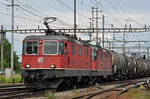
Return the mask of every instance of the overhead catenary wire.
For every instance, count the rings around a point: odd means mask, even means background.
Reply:
[[[132,19],[128,16],[126,12],[120,4],[118,0],[115,0],[117,5],[118,5],[118,6],[122,11],[129,21],[132,21],[141,26],[143,26],[143,25],[134,19]]]
[[[63,5],[72,11],[73,11],[75,10],[62,2],[63,1],[57,0],[61,5]],[[86,15],[84,15],[77,11],[77,13],[86,18],[89,19],[91,17],[87,17]]]
[[[118,6],[122,11],[127,18],[127,21],[132,21],[141,26],[144,26],[135,20],[133,19],[132,19],[128,16],[126,12],[120,4],[118,0],[115,0]],[[135,35],[134,38],[137,39],[141,38],[143,36]],[[132,44],[133,46],[135,45],[133,44]]]
[[[22,18],[24,20],[34,21],[26,18],[28,18],[22,17],[20,15],[14,16],[21,19]],[[2,9],[0,13],[8,16],[12,16],[5,11],[3,11]],[[15,13],[17,13],[15,12]],[[5,5],[6,6],[6,5]],[[7,8],[7,7],[6,8]],[[4,8],[5,9],[5,8]],[[35,21],[34,22],[35,22]]]
[[[42,20],[41,15],[42,16],[47,15],[49,14],[45,13],[46,11],[43,9],[40,9],[38,6],[38,9],[36,9],[30,5],[31,6],[27,6],[24,2],[23,4],[23,0],[22,2],[17,0],[14,1],[19,5],[18,9],[19,10],[15,12],[21,13],[19,14],[15,13],[19,16],[24,15],[28,18],[29,16],[31,17],[29,18],[33,17],[31,16],[30,15],[32,15],[36,17],[40,19],[39,20],[43,21]],[[56,21],[63,25],[68,26],[66,27],[72,28],[72,25],[69,23],[65,22],[58,18],[58,21]],[[41,16],[38,16],[39,12],[41,13],[40,14]],[[30,14],[26,14],[23,12],[26,12]],[[33,20],[36,18],[32,18]],[[78,27],[82,27],[84,26],[80,26]],[[5,0],[8,2],[10,1]],[[44,13],[41,12],[45,11]],[[20,9],[22,11],[19,11]],[[36,6],[35,4],[34,6]],[[43,10],[41,11],[39,10]],[[84,21],[83,23],[85,23]],[[83,19],[82,20],[83,22]]]
[[[50,13],[53,15],[60,17],[67,18],[65,19],[70,19],[70,17],[62,16],[59,15],[51,11],[48,11],[32,3],[28,1],[29,2],[32,6],[30,6],[29,8],[33,8],[32,5],[33,6],[35,7],[34,10],[35,8],[38,12],[39,14],[39,11],[45,13],[46,15],[50,15]],[[25,5],[24,2],[23,4]],[[39,0],[37,0],[37,1],[38,1]],[[72,18],[71,17],[71,19],[72,19]]]
[[[99,7],[97,8],[102,8],[102,10],[106,15],[110,16],[111,19],[119,25],[124,26],[123,23],[121,23],[116,17],[115,19],[115,15],[114,17],[109,11],[108,12],[106,8],[95,0],[93,1],[94,0],[89,0],[95,5]],[[95,2],[94,3],[94,1],[95,1]]]
[[[47,11],[43,10],[43,9],[39,10],[38,9],[32,7],[31,6],[29,7],[25,5],[25,3],[18,1],[15,2],[19,4],[21,9],[25,11],[28,13],[32,14],[33,16],[39,17],[41,21],[44,17],[41,16],[48,16],[48,14],[45,13]],[[66,25],[67,27],[70,27],[70,24],[63,21],[60,19],[58,18],[59,21],[58,22],[60,22],[62,24],[63,23],[63,25]],[[43,11],[45,11],[44,13]],[[22,12],[21,14],[23,14]],[[39,7],[38,8],[40,9]],[[42,14],[44,14],[42,15]],[[42,10],[42,11],[41,11]]]
[[[26,17],[15,16],[14,17],[24,20],[26,20],[38,23],[40,22],[32,20],[28,19],[24,18]],[[3,12],[0,11],[0,13],[8,16],[12,16],[10,14]]]
[[[119,18],[122,18],[124,22],[125,16],[122,15],[122,12],[121,14],[115,6],[114,6],[112,1],[111,0],[107,0],[107,3],[108,1],[116,13],[121,17]],[[113,0],[113,1],[114,1],[115,0]]]
[[[43,17],[44,15],[49,16],[49,13],[45,10],[39,7],[34,4],[33,5],[30,1],[31,4],[38,8],[39,9],[34,8],[30,6],[29,9],[30,9],[37,12],[37,13],[42,14],[44,14]],[[68,23],[63,21],[59,18],[57,18],[57,21],[61,23],[62,24],[63,22],[63,25],[67,25],[65,26],[70,27],[70,23]],[[21,3],[23,4],[22,1]],[[25,5],[24,4],[24,6],[25,6]],[[41,12],[42,13],[40,13],[40,12]],[[62,16],[61,15],[61,17],[62,17]]]

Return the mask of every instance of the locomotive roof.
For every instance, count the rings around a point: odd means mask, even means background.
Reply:
[[[65,40],[70,42],[75,43],[80,45],[89,46],[89,44],[81,41],[82,40],[76,40],[75,38],[71,37],[68,35],[33,35],[25,37],[24,41],[25,40]]]
[[[92,45],[86,42],[80,40],[74,39],[76,38],[71,37],[68,35],[30,35],[32,36],[28,36],[23,39],[26,40],[63,40],[67,41],[81,45],[83,45],[89,47],[93,49],[104,51],[105,51],[109,52],[107,50],[100,47],[101,46]]]
[[[69,39],[65,36],[61,35],[33,35],[25,37],[24,41],[25,40],[67,40]]]

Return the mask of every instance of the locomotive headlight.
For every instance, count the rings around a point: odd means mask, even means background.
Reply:
[[[32,66],[30,65],[25,65],[25,68],[30,68]]]
[[[56,68],[56,65],[52,64],[51,66],[50,64],[50,68]]]

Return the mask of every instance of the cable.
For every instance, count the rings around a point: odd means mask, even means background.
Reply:
[[[59,0],[57,0],[60,4],[73,11],[75,10],[73,9]],[[84,17],[89,19],[90,18],[78,12],[77,13]]]
[[[29,7],[22,2],[21,2],[17,0],[15,2],[19,4],[19,8],[23,11],[22,12],[18,11],[18,12],[23,15],[30,16],[28,15],[23,13],[24,11],[31,14],[32,15],[36,17],[40,18],[41,21],[43,19],[41,15],[43,14],[44,15],[49,15],[44,12],[34,8],[30,6],[31,7]],[[68,27],[70,27],[71,26],[70,23],[65,22],[61,20],[58,18],[58,22],[61,22],[59,23]],[[9,2],[9,1],[8,0],[8,2]],[[39,7],[38,6],[38,8],[39,8]],[[27,10],[27,8],[28,8],[28,9]],[[43,10],[43,9],[42,8],[42,10]],[[39,14],[40,14],[40,15],[39,16]],[[20,15],[19,14],[19,16],[20,16]],[[33,18],[33,20],[34,20],[34,19]],[[53,23],[52,22],[52,24],[53,24]],[[71,28],[72,28],[73,27],[71,27]]]
[[[114,5],[113,5],[111,0],[107,0],[115,11],[116,11],[121,18],[125,19],[125,17],[116,9]]]
[[[31,22],[39,23],[39,22],[28,19],[17,16],[13,16],[15,17],[23,20],[33,21]],[[11,15],[3,12],[0,12],[0,13],[8,16],[12,16]]]
[[[54,12],[49,12],[44,9],[43,9],[38,6],[37,6],[34,4],[30,2],[30,4],[31,4],[37,8],[38,8],[40,12],[40,10],[43,12],[47,15],[49,16],[50,14],[51,13],[54,15],[61,17],[63,17],[69,19],[69,17],[60,16],[60,15],[53,13]],[[33,8],[32,5],[31,8]],[[40,1],[40,3],[41,3],[41,2]]]
[[[115,0],[117,5],[118,5],[118,6],[127,17],[129,20],[130,21],[132,21],[136,23],[141,26],[144,26],[138,22],[137,21],[130,18],[127,14],[123,8],[120,4],[118,0]]]
[[[115,20],[119,20],[115,18],[109,11],[106,10],[101,4],[97,2],[96,0],[94,0],[94,1],[90,0],[94,5],[101,7],[104,11],[104,13],[111,17],[110,17],[113,21],[116,22],[118,25],[124,25],[120,22]],[[95,1],[95,2],[94,1]]]
[[[26,9],[20,6],[18,7],[29,13],[35,16],[39,16],[37,14],[33,13]],[[39,18],[41,18],[42,19],[40,15]]]
[[[6,7],[7,4],[0,2],[1,5],[5,5]]]
[[[30,6],[29,9],[33,10],[33,11],[38,13],[39,15],[39,12],[41,16],[41,12],[42,13],[46,15],[49,15],[47,13],[43,12],[44,11],[46,11],[38,7],[40,9],[40,10],[34,8]],[[63,21],[59,19],[61,22],[66,23],[64,25],[70,26],[69,25],[69,24],[65,22],[63,22]],[[21,2],[21,5],[23,6],[24,6],[26,5],[22,5],[23,4],[25,3]],[[35,6],[37,7],[38,6],[34,5]],[[42,11],[40,11],[41,9]],[[31,2],[31,4],[32,4],[32,3]]]

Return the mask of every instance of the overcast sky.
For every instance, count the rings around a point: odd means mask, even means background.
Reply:
[[[85,28],[89,27],[89,22],[90,22],[89,18],[91,18],[91,8],[92,6],[96,7],[96,2],[100,12],[101,11],[98,16],[100,17],[105,14],[105,27],[110,27],[112,23],[115,27],[124,27],[125,23],[129,26],[130,23],[133,27],[144,27],[145,23],[148,27],[150,24],[150,8],[149,3],[150,5],[150,0],[77,0],[77,27],[80,28]],[[56,17],[59,19],[51,24],[50,24],[52,28],[73,28],[73,1],[75,0],[14,0],[16,5],[15,8],[15,30],[18,26],[19,29],[34,29],[38,27],[39,24],[40,28],[46,28],[43,24],[43,18],[48,17]],[[11,0],[0,0],[0,25],[5,25],[3,26],[7,29],[11,29],[11,8],[6,5],[11,5]],[[28,35],[19,34],[15,34],[15,51],[17,51],[17,54],[21,55],[22,43],[23,38]],[[126,35],[127,40],[128,39],[137,40],[149,40],[149,35],[148,33],[143,35],[141,34],[137,34],[131,37],[130,35]],[[10,33],[7,33],[7,39],[11,40],[11,38]],[[99,22],[99,27],[101,27],[102,20],[100,19]],[[83,37],[87,39],[87,36]],[[118,38],[119,39],[122,39],[122,35],[121,38]]]

